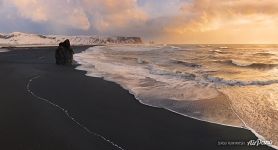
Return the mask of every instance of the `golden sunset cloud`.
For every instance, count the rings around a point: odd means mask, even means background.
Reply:
[[[162,39],[163,40],[178,43],[263,43],[277,43],[278,36],[278,32],[277,28],[278,22],[277,18],[278,14],[278,1],[274,0],[196,0],[191,3],[184,4],[181,8],[181,13],[173,19],[173,23],[168,25],[164,30],[171,37]]]

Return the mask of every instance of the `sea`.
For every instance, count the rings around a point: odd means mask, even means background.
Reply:
[[[8,52],[9,50],[8,49],[4,49],[0,47],[0,53],[3,52]]]
[[[184,45],[158,44],[156,45],[120,45],[101,46],[93,47],[81,53],[75,55],[74,58],[80,65],[77,69],[86,71],[88,76],[97,77],[120,84],[124,88],[136,97],[141,103],[149,106],[163,108],[182,115],[203,121],[229,126],[244,128],[252,131],[258,138],[272,142],[272,147],[278,146],[278,45]]]

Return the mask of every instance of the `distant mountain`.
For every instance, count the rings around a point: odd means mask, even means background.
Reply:
[[[56,45],[65,40],[65,39],[69,39],[70,40],[72,45],[85,45],[106,44],[141,44],[143,40],[139,37],[108,37],[88,36],[72,36],[52,35],[46,35],[32,34],[17,32],[12,32],[14,33],[6,34],[0,34],[0,45],[10,45],[14,46],[19,45]]]

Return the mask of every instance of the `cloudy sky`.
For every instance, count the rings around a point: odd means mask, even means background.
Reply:
[[[16,31],[23,32],[46,34],[85,35],[139,36],[143,37],[145,41],[152,40],[159,42],[176,43],[278,43],[278,0],[0,0],[0,32],[7,33]]]

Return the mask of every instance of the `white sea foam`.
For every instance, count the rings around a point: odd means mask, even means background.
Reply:
[[[177,73],[177,70],[168,70],[155,64],[142,65],[141,63],[135,62],[132,64],[126,64],[118,62],[112,62],[105,56],[101,54],[106,47],[95,47],[80,54],[74,56],[75,60],[83,65],[80,66],[76,69],[84,70],[88,71],[86,75],[98,77],[102,76],[118,82],[125,85],[135,93],[139,95],[142,93],[147,92],[146,95],[152,95],[156,97],[161,97],[170,99],[181,100],[197,100],[216,97],[218,93],[213,88],[207,87],[202,87],[198,85],[191,81],[195,78],[194,74],[183,72]],[[169,92],[160,93],[161,90],[166,90]],[[152,90],[144,90],[151,87],[152,87]],[[108,48],[113,51],[116,48]],[[201,92],[205,88],[207,92]],[[183,83],[180,83],[182,79]],[[141,86],[144,84],[145,82],[145,86]]]
[[[219,77],[207,76],[205,77],[209,83],[210,82],[217,84],[215,85],[223,85],[236,86],[240,86],[257,85],[261,85],[259,86],[265,85],[269,85],[273,84],[278,83],[278,80],[264,80],[266,81],[254,80],[245,81],[237,80],[224,80],[226,79]]]
[[[228,49],[230,47],[224,46],[218,48],[222,49]]]
[[[164,108],[189,117],[214,123],[239,127],[244,126],[253,132],[261,139],[273,140],[274,145],[278,144],[277,134],[278,126],[275,126],[275,119],[278,109],[278,94],[275,90],[278,82],[278,69],[273,66],[263,66],[260,64],[276,64],[276,55],[271,55],[272,59],[270,60],[268,55],[255,55],[255,54],[264,52],[266,49],[260,49],[255,51],[251,51],[230,46],[222,46],[224,53],[217,47],[212,46],[203,48],[194,46],[181,45],[178,51],[170,45],[159,46],[145,45],[141,48],[138,46],[114,46],[94,47],[84,52],[75,55],[74,59],[81,64],[77,69],[83,70],[87,71],[87,76],[101,77],[114,82],[118,83],[133,94],[143,103],[151,106]],[[269,124],[262,124],[257,121],[258,119],[263,120]],[[257,70],[263,67],[269,70]],[[211,54],[216,51],[216,55]],[[251,115],[256,113],[256,117]],[[263,118],[260,114],[267,117]],[[271,110],[268,109],[271,105]]]
[[[181,49],[180,47],[176,46],[169,46],[173,49],[178,49],[176,50]]]
[[[243,61],[237,60],[232,60],[232,63],[239,66],[249,66],[253,64],[252,62]]]
[[[4,49],[0,48],[0,52],[8,52],[9,50],[8,49]]]

